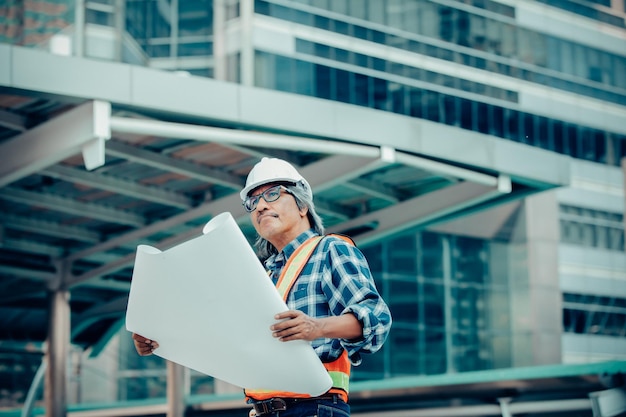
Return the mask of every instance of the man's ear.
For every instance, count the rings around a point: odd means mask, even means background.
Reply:
[[[302,217],[306,217],[308,214],[309,210],[308,206],[302,207],[304,208],[299,209],[300,216]]]

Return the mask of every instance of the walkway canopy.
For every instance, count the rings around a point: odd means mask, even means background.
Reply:
[[[95,354],[123,321],[136,245],[149,244],[163,250],[200,234],[203,225],[215,215],[229,210],[251,240],[253,230],[237,196],[249,170],[263,155],[289,159],[312,184],[318,209],[330,231],[349,234],[361,245],[408,228],[435,224],[568,183],[569,158],[528,146],[507,142],[454,127],[344,104],[120,64],[57,56],[29,49],[0,44],[0,202],[0,389],[17,380],[15,354],[39,356],[50,329],[69,333],[73,344],[93,348]],[[49,294],[61,291],[68,295],[72,322],[56,321]],[[27,387],[34,371],[27,365],[23,380]],[[535,161],[531,171],[524,162]]]

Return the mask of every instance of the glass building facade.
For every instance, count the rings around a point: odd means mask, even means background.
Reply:
[[[591,201],[584,185],[576,192],[558,194],[537,213],[523,202],[512,220],[510,233],[490,239],[457,226],[447,230],[411,229],[363,247],[379,287],[393,312],[394,324],[390,338],[381,353],[367,358],[354,372],[354,380],[382,379],[395,376],[442,374],[549,363],[566,363],[607,358],[625,358],[626,316],[623,185],[618,167],[626,154],[626,15],[623,2],[608,0],[447,1],[439,0],[116,0],[7,1],[0,9],[0,42],[49,49],[59,53],[157,68],[376,109],[439,123],[571,156],[575,164],[592,168],[590,176],[580,175],[581,182],[600,184],[602,198]],[[131,399],[165,395],[165,368],[161,359],[136,357],[129,335],[122,331],[113,344],[119,365],[112,399]],[[551,248],[557,259],[549,291],[529,277],[533,268],[532,224],[544,221],[545,212],[554,221]],[[530,98],[545,94],[568,97],[615,116],[609,120],[589,114],[573,115],[565,109],[534,107]],[[555,351],[538,357],[527,346],[540,324],[545,335],[557,328]],[[190,393],[210,393],[225,389],[210,378],[190,373]],[[576,350],[582,338],[600,337],[605,350],[598,352]],[[541,323],[523,320],[538,300],[543,300]],[[592,279],[607,283],[605,287],[591,284]]]

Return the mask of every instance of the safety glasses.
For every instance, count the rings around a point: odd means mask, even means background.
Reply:
[[[270,203],[278,200],[281,194],[281,189],[288,193],[291,193],[287,188],[281,185],[276,185],[266,190],[260,194],[250,196],[245,200],[243,202],[244,209],[249,213],[253,212],[257,207],[261,196],[266,202]]]

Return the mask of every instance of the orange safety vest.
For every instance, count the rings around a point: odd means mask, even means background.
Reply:
[[[292,255],[285,266],[277,282],[276,287],[279,293],[283,298],[286,301],[290,291],[308,260],[323,237],[321,236],[314,236],[305,241]],[[346,402],[348,401],[348,393],[351,364],[346,350],[334,361],[327,363],[323,363],[333,382],[332,387],[328,392],[340,395],[342,399]],[[264,400],[276,397],[287,398],[309,398],[311,395],[284,391],[277,391],[244,389],[246,397],[256,400]],[[340,235],[334,235],[349,242],[351,244],[355,244],[350,238]]]

